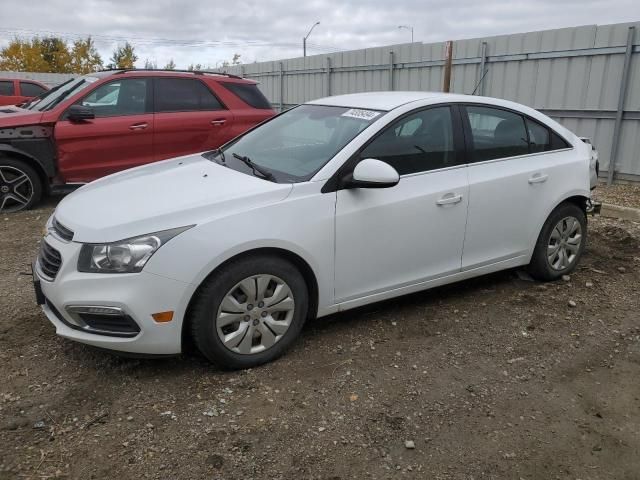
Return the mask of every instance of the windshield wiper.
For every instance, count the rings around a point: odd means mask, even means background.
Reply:
[[[49,111],[63,100],[73,91],[80,85],[85,81],[83,81],[62,92],[62,93],[49,104],[44,107],[43,111]]]
[[[233,153],[232,156],[237,159],[241,161],[245,164],[251,168],[255,176],[259,176],[256,174],[260,174],[261,177],[272,182],[276,182],[275,176],[272,173],[253,163],[249,157],[240,155],[236,153]]]

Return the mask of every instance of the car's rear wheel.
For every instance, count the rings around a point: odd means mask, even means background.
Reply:
[[[16,212],[32,208],[40,200],[42,193],[42,183],[36,171],[31,167],[22,161],[2,156],[0,156],[0,213],[7,213]]]
[[[266,256],[251,256],[231,263],[215,274],[200,288],[191,311],[191,331],[193,339],[201,353],[211,361],[223,367],[232,369],[249,368],[273,360],[281,355],[293,342],[301,330],[307,315],[308,303],[308,292],[304,278],[294,265],[282,258]]]
[[[529,268],[530,272],[534,278],[545,281],[555,280],[573,271],[577,265],[586,245],[587,231],[587,222],[584,210],[572,203],[563,203],[553,211],[545,223],[539,236]]]

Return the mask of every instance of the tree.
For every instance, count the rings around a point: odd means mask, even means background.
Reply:
[[[155,69],[157,68],[157,64],[155,61],[151,61],[148,59],[146,59],[144,65],[144,69]]]
[[[41,45],[38,39],[33,39],[30,41],[25,41],[15,38],[8,45],[0,51],[0,70],[15,71],[46,72],[51,72],[50,66],[42,56]]]
[[[95,47],[95,45],[91,37],[87,37],[84,41],[82,39],[74,41],[70,54],[71,71],[74,73],[84,74],[97,71],[103,68],[103,64],[102,59]]]
[[[118,47],[116,49],[113,53],[111,59],[111,64],[108,64],[110,68],[124,69],[131,68],[135,68],[135,63],[138,59],[137,55],[135,54],[134,47],[126,41],[124,46]]]
[[[242,62],[240,60],[241,54],[237,53],[236,52],[233,56],[231,63],[233,65],[238,65]]]
[[[198,64],[200,63],[196,64],[191,64],[189,65],[187,70],[192,71],[201,71],[203,67],[202,64]]]
[[[42,57],[49,66],[51,72],[62,73],[72,73],[71,60],[71,56],[66,42],[60,38],[56,37],[46,37],[40,40],[36,39],[34,40],[40,44],[40,49]]]
[[[173,59],[169,59],[171,60],[165,65],[164,69],[169,70],[175,70],[176,66],[176,65]]]

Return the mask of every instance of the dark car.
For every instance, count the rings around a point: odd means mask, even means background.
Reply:
[[[276,113],[257,87],[256,82],[231,75],[200,72],[144,70],[110,70],[90,74],[72,79],[22,105],[0,108],[0,211],[7,212],[28,209],[37,203],[42,195],[54,190],[65,190],[122,170],[178,156],[214,149]]]

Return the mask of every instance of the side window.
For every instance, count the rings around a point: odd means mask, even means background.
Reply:
[[[13,81],[0,81],[0,95],[11,96],[15,95],[14,94],[14,85]]]
[[[224,108],[212,92],[200,81],[195,79],[175,78],[156,78],[154,88],[154,100],[156,112],[170,112],[212,110],[220,110]]]
[[[527,129],[529,134],[530,152],[532,153],[557,150],[571,147],[568,143],[552,130],[547,127],[542,125],[535,121],[528,118],[526,120]]]
[[[45,89],[39,85],[29,82],[20,82],[20,87],[21,95],[29,97],[35,97],[45,92]]]
[[[437,169],[456,165],[456,160],[451,110],[449,107],[434,107],[412,114],[396,122],[385,130],[360,153],[360,158],[373,158],[381,160],[394,167],[401,175]]]
[[[83,106],[93,107],[96,118],[142,114],[147,111],[148,80],[143,78],[132,78],[128,79],[122,79],[101,85],[80,101]]]
[[[528,140],[525,124],[524,117],[512,112],[495,108],[480,106],[473,106],[467,105],[466,109],[470,125],[473,142],[473,161],[476,162],[522,155],[529,153]]]

